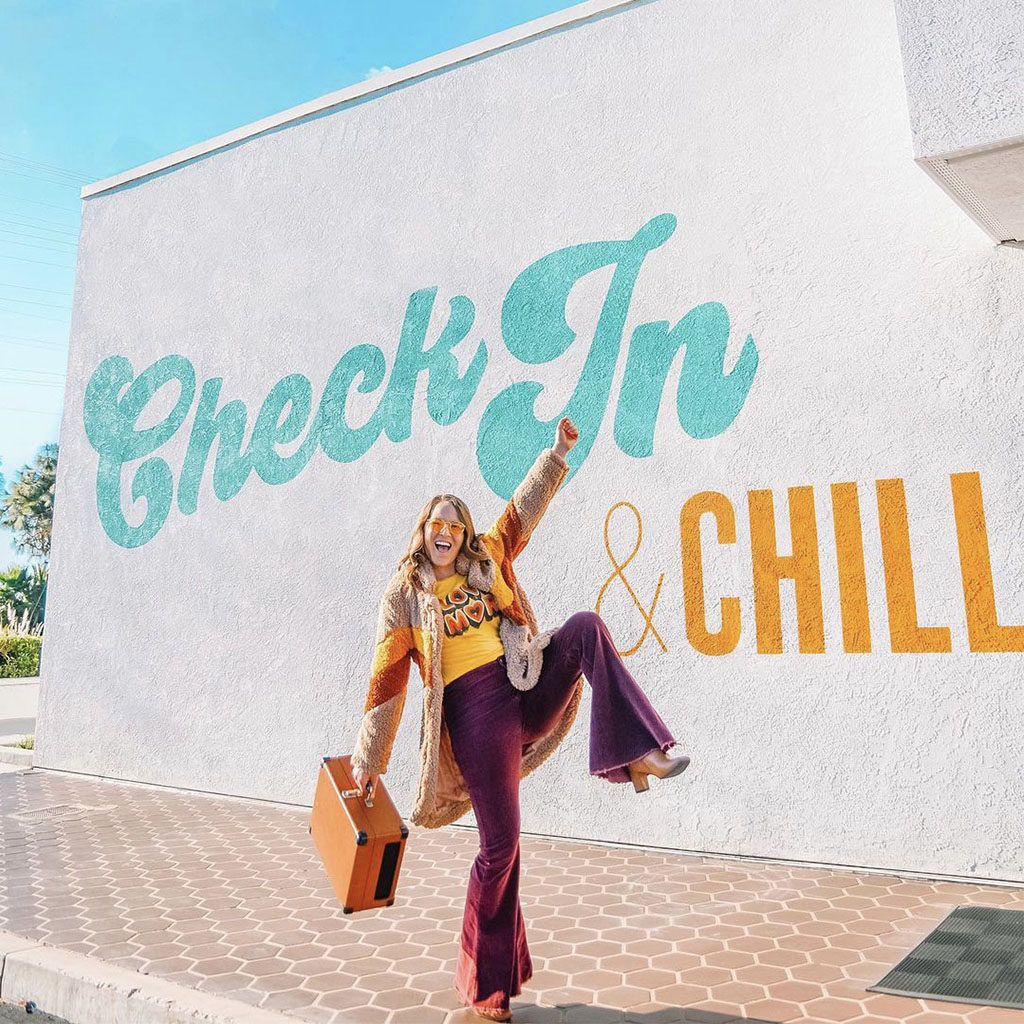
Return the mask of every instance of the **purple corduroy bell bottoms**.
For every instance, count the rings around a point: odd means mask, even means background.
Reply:
[[[451,681],[444,689],[443,712],[455,757],[468,787],[479,832],[480,848],[470,873],[455,979],[456,992],[467,1003],[506,1009],[533,972],[519,897],[520,849],[519,770],[523,745],[549,732],[556,724],[582,672],[591,687],[589,773],[616,783],[631,781],[626,765],[659,748],[666,751],[677,742],[624,664],[601,617],[592,611],[575,612],[555,631],[543,653],[542,667],[536,687],[526,691],[515,689],[507,677],[504,655]]]

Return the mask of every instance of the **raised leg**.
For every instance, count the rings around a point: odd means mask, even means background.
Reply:
[[[615,782],[630,782],[627,764],[657,749],[667,750],[677,742],[625,665],[603,620],[593,611],[580,611],[571,615],[553,635],[543,653],[542,669],[536,687],[521,692],[523,709],[523,742],[529,742],[551,731],[562,713],[581,674],[590,684],[592,695],[590,730],[589,769],[591,774]]]

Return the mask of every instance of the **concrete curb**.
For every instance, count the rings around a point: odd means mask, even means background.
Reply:
[[[15,747],[10,745],[24,738],[23,736],[11,736],[9,737],[0,737],[0,763],[6,763],[29,767],[33,766],[33,749]]]
[[[7,932],[0,932],[0,1001],[23,1006],[31,999],[38,1010],[77,1024],[215,1024],[296,1024],[297,1017],[263,1009],[221,996],[196,990],[75,952],[29,940]]]

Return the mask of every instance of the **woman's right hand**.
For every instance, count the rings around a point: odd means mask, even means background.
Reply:
[[[379,774],[373,775],[368,775],[360,770],[356,770],[353,776],[359,788],[361,797],[365,798],[367,794],[366,784],[369,782],[372,787],[372,793],[375,795],[378,789]]]

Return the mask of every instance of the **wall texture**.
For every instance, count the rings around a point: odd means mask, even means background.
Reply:
[[[914,156],[924,171],[996,241],[1024,241],[1024,0],[982,0],[968,5],[947,0],[895,0],[901,45]]]
[[[902,47],[913,145],[915,156],[937,156],[1024,136],[1024,2],[1020,0],[977,0],[967,5],[947,0],[895,0]]]
[[[350,751],[363,707],[379,596],[430,493],[454,489],[487,526],[563,413],[582,427],[570,474],[517,566],[543,629],[586,607],[603,615],[630,667],[694,760],[689,772],[642,795],[587,775],[588,691],[572,735],[522,787],[523,830],[707,851],[1021,880],[1022,632],[994,628],[1024,621],[1019,340],[1024,319],[1023,252],[994,245],[913,165],[894,7],[885,0],[841,5],[660,0],[615,11],[92,198],[85,202],[69,357],[36,756],[43,767],[310,805],[320,756]],[[417,776],[420,685],[416,670],[386,782],[405,810]],[[786,555],[793,515],[800,581],[771,585],[771,524]],[[708,616],[700,621],[699,541]]]

